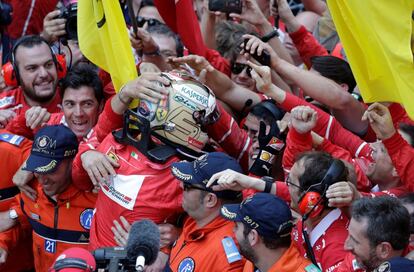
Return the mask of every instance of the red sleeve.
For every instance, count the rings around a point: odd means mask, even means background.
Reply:
[[[230,66],[227,60],[222,57],[216,50],[208,49],[203,40],[198,20],[193,7],[193,1],[189,0],[181,0],[177,1],[171,0],[155,0],[154,2],[160,14],[168,26],[181,37],[183,43],[188,49],[190,53],[202,56],[206,58],[211,63],[213,67],[227,75],[230,75]]]
[[[98,142],[102,142],[103,139],[110,133],[114,130],[115,130],[122,127],[123,125],[123,115],[118,114],[114,112],[111,105],[111,100],[114,98],[112,98],[106,102],[105,105],[103,112],[100,115],[97,123],[94,128]]]
[[[308,68],[312,67],[311,66],[310,58],[313,56],[322,56],[329,55],[328,51],[324,48],[306,28],[302,25],[296,32],[289,33],[289,34],[303,61]]]
[[[238,126],[237,122],[233,119],[221,105],[220,103],[216,103],[221,114],[220,118],[213,124],[207,126],[207,131],[208,135],[218,143],[227,153],[238,161],[242,167],[245,172],[248,172],[249,167],[248,164],[249,159],[248,157],[251,146],[251,141],[246,132]]]
[[[216,50],[210,49],[207,48],[205,58],[206,56],[206,58],[214,68],[221,72],[230,77],[231,74],[230,65],[229,61],[220,55]]]
[[[408,191],[407,187],[403,186],[398,186],[400,187],[390,188],[392,189],[376,192],[369,192],[371,193],[365,192],[360,192],[362,196],[367,197],[371,197],[371,198],[380,196],[384,196],[399,197],[407,193]]]
[[[313,131],[325,138],[331,140],[331,142],[346,149],[350,152],[353,157],[370,157],[372,151],[369,145],[357,136],[352,133],[344,128],[342,126],[335,118],[317,107],[294,95],[286,92],[286,99],[280,104],[281,108],[287,111],[291,111],[291,109],[297,106],[302,105],[309,106],[316,110],[318,114],[318,120],[316,125]]]
[[[20,38],[23,34],[23,29],[26,27],[25,35],[34,34],[39,34],[43,29],[43,20],[46,15],[50,12],[54,10],[58,2],[57,0],[30,1],[14,0],[10,1],[13,9],[12,18],[12,22],[7,28],[8,33],[12,39],[16,39]],[[28,25],[25,24],[28,19]]]
[[[325,138],[322,144],[318,149],[323,150],[329,153],[334,157],[340,159],[345,160],[352,164],[354,167],[357,183],[357,187],[358,191],[363,192],[368,192],[372,189],[372,184],[361,167],[361,164],[364,164],[363,160],[367,160],[364,157],[360,158],[353,159],[350,153],[346,150],[339,146],[335,145]]]
[[[318,148],[320,150],[326,151],[326,152],[330,153],[333,157],[351,162],[352,161],[352,157],[350,153],[350,152],[345,149],[333,144],[328,140],[324,138],[323,142],[322,143]]]
[[[72,183],[79,189],[83,191],[89,191],[93,189],[93,184],[88,175],[88,174],[84,168],[83,168],[81,159],[81,155],[85,152],[92,149],[87,144],[83,143],[82,142],[79,146],[79,150],[73,162],[72,167]]]
[[[18,135],[23,136],[28,139],[33,139],[34,135],[33,130],[26,126],[26,121],[25,114],[23,111],[7,124],[6,129],[7,130],[14,134]]]
[[[303,152],[312,150],[312,137],[310,132],[302,134],[298,133],[293,127],[289,131],[286,140],[286,147],[283,155],[283,159],[282,164],[285,171],[289,171],[295,162],[296,155]]]
[[[393,136],[388,139],[382,141],[387,149],[390,156],[399,176],[400,176],[402,182],[410,191],[414,191],[414,148],[409,145],[401,136],[397,131]]]
[[[348,232],[343,230],[345,226],[341,225],[336,228],[332,228],[329,232],[326,237],[329,236],[329,239],[325,239],[325,246],[323,250],[324,252],[321,257],[320,262],[324,271],[329,271],[336,272],[343,261],[345,256],[347,253],[344,248],[344,245],[346,238],[347,240]]]
[[[400,123],[406,123],[410,125],[414,125],[414,121],[409,118],[404,108],[398,103],[392,103],[388,108],[390,112],[393,122],[395,128],[398,129]],[[375,133],[371,126],[369,126],[366,135],[364,136],[364,140],[368,142],[372,142],[376,141],[377,138]]]

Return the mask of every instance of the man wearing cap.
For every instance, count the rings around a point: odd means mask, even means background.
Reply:
[[[46,271],[52,264],[58,254],[75,245],[86,248],[89,242],[89,231],[96,199],[94,194],[82,191],[73,186],[71,176],[73,159],[77,152],[78,141],[76,136],[68,127],[61,125],[43,127],[35,136],[30,155],[23,170],[34,172],[35,179],[32,185],[38,195],[35,202],[24,194],[17,195],[16,200],[20,205],[13,208],[18,216],[10,219],[8,213],[0,215],[0,220],[9,220],[14,227],[9,230],[8,239],[0,240],[0,260],[6,260],[8,249],[18,242],[20,231],[30,226],[33,231],[33,248],[36,271]]]
[[[231,169],[238,172],[242,172],[242,169],[234,159],[223,153],[215,152],[204,155],[193,162],[177,162],[172,164],[171,170],[173,175],[181,182],[184,190],[183,195],[182,206],[188,215],[184,222],[183,230],[173,247],[170,256],[170,269],[173,271],[242,271],[244,262],[238,250],[235,242],[233,233],[234,223],[219,217],[221,205],[228,203],[240,203],[242,193],[228,190],[224,190],[219,192],[214,192],[209,188],[206,187],[206,183],[212,175],[225,169]]]
[[[412,271],[413,263],[400,257],[404,256],[407,252],[410,234],[410,216],[407,210],[398,199],[386,196],[372,198],[361,198],[353,203],[351,209],[351,218],[348,230],[349,234],[345,242],[344,248],[349,252],[344,261],[336,272],[348,272],[352,271],[363,272],[369,272],[374,271],[383,272],[396,271],[400,272],[405,271]]]
[[[258,193],[245,199],[240,205],[236,204],[230,204],[224,205],[221,209],[221,215],[227,219],[236,222],[236,226],[234,230],[236,238],[240,246],[240,251],[244,257],[250,261],[246,263],[243,271],[247,272],[259,270],[262,271],[277,272],[321,271],[314,265],[301,255],[295,244],[291,240],[290,233],[293,226],[292,215],[289,207],[284,201],[273,195],[266,193]]]

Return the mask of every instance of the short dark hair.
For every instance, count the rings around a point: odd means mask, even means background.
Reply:
[[[402,250],[408,245],[410,233],[410,218],[407,210],[397,198],[386,196],[380,196],[382,197],[368,198],[362,198],[354,202],[351,207],[351,215],[353,219],[359,222],[367,218],[367,226],[366,235],[372,247],[376,246],[382,242],[389,242],[392,246],[394,250]]]
[[[351,94],[356,86],[356,81],[354,77],[349,63],[342,59],[334,56],[313,56],[311,58],[312,68],[318,72],[323,76],[332,80],[339,84],[343,84],[344,83],[348,85],[348,92]]]
[[[60,82],[60,94],[62,99],[67,88],[77,89],[83,86],[85,86],[93,88],[95,97],[99,104],[103,100],[104,96],[102,83],[93,65],[82,63],[80,63],[71,68],[66,75]]]
[[[155,5],[153,0],[142,0],[140,4],[139,10],[144,7],[149,6],[154,6],[155,8]]]
[[[177,57],[182,57],[184,54],[184,46],[181,39],[180,39],[179,35],[174,32],[165,24],[154,24],[156,25],[149,26],[147,30],[149,33],[154,34],[165,35],[165,36],[173,38],[176,44],[176,49]]]
[[[348,171],[343,162],[340,160],[333,158],[329,153],[320,151],[311,151],[305,152],[299,154],[295,162],[303,161],[303,165],[305,169],[303,174],[299,178],[299,183],[301,188],[306,191],[313,185],[320,183],[325,176],[329,168],[332,164],[334,160],[337,160],[339,164],[343,164],[344,170],[340,176],[332,183],[335,183],[341,181],[346,181],[348,178]],[[322,194],[327,188],[321,184],[321,185],[312,187],[312,191],[318,192]]]
[[[240,45],[243,41],[242,35],[246,34],[257,35],[256,32],[249,31],[244,25],[230,21],[224,21],[217,25],[216,29],[216,37],[215,35],[216,43],[216,47],[218,52],[224,57],[232,61],[231,65],[235,61],[241,50]]]
[[[271,249],[285,248],[289,248],[291,244],[291,236],[289,235],[281,237],[273,238],[265,237],[261,235],[258,236],[262,239],[262,240],[266,248]],[[244,237],[247,238],[247,235],[253,230],[246,225],[247,224],[243,224],[244,227],[243,232]]]
[[[403,194],[405,195],[401,196],[400,200],[403,205],[406,204],[413,206],[414,206],[414,193],[410,192],[412,193]],[[412,213],[410,213],[410,233],[413,234],[414,234],[414,212]]]
[[[47,41],[42,37],[38,35],[27,35],[20,38],[15,42],[11,52],[10,59],[13,65],[17,67],[17,63],[15,57],[16,52],[19,47],[32,48],[39,45],[44,44],[48,46],[50,50],[54,62],[56,62],[56,60],[54,56],[54,54]]]

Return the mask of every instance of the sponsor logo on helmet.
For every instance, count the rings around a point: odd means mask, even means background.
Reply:
[[[175,96],[174,94],[174,100],[179,103],[194,111],[198,110],[197,109],[197,107],[186,98],[180,95],[176,94]]]
[[[185,86],[181,86],[180,93],[191,100],[192,101],[204,107],[208,107],[208,97],[204,95],[203,95],[189,87]]]

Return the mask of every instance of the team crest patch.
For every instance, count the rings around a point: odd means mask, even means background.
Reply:
[[[391,266],[389,262],[388,261],[383,263],[380,266],[373,271],[377,272],[391,272]]]
[[[188,257],[184,259],[180,262],[178,269],[178,272],[193,272],[195,268],[195,264],[194,260],[190,257]]]
[[[92,209],[88,208],[90,209],[86,209],[80,214],[80,218],[79,218],[81,226],[86,229],[89,230],[90,230],[93,214],[93,209]]]

